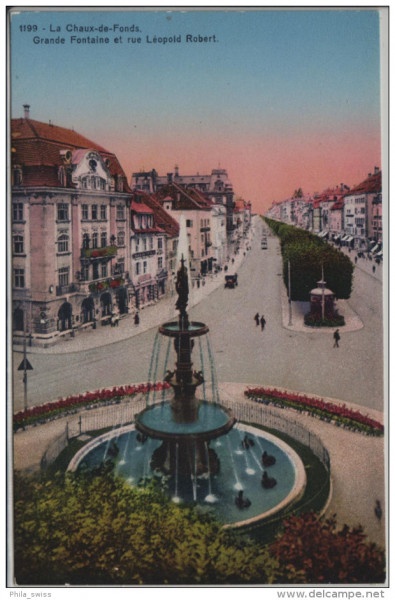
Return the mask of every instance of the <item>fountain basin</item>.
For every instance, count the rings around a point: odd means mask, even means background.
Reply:
[[[181,333],[186,334],[190,337],[196,337],[204,335],[208,333],[209,329],[207,325],[201,322],[193,321],[189,323],[188,328],[184,329],[180,328],[179,322],[173,321],[162,324],[159,328],[159,332],[163,335],[170,337],[179,337]]]
[[[303,464],[299,456],[284,442],[273,435],[250,426],[237,424],[228,434],[214,441],[212,445],[218,455],[221,466],[219,473],[214,476],[204,475],[196,478],[177,476],[160,476],[166,493],[177,502],[192,502],[202,510],[214,516],[226,527],[237,528],[271,518],[281,510],[295,502],[303,494],[306,483],[306,476]],[[91,441],[76,454],[69,465],[68,470],[75,471],[82,467],[95,468],[108,459],[107,451],[112,441],[116,442],[120,452],[113,460],[115,474],[123,478],[132,487],[138,485],[141,480],[159,476],[149,468],[151,455],[162,443],[157,439],[149,439],[143,444],[138,442],[135,426],[132,424],[107,433]],[[276,478],[277,484],[273,489],[264,489],[261,484],[261,478],[264,468],[261,463],[261,456],[263,449],[276,458],[276,464],[267,470],[270,476]],[[240,489],[251,502],[250,507],[240,510],[235,504],[235,499]],[[253,437],[255,444],[250,450],[243,450],[241,443],[245,433]]]
[[[204,441],[210,440],[223,435],[229,431],[235,423],[235,419],[229,410],[217,404],[203,401],[199,403],[198,412],[198,417],[196,421],[186,423],[175,421],[171,404],[166,402],[146,408],[136,416],[136,428],[143,433],[153,438],[164,440],[180,440],[188,438],[197,439]]]

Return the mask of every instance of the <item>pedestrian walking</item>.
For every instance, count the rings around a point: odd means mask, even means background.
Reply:
[[[266,323],[266,321],[263,315],[262,314],[260,321],[261,326],[261,330],[263,331]]]
[[[374,510],[376,516],[379,521],[380,522],[381,522],[382,514],[382,509],[381,504],[379,500],[376,500],[376,504]]]
[[[334,346],[332,347],[339,347],[339,343],[340,337],[339,329],[338,329],[334,332],[333,337],[335,341],[334,342]]]
[[[357,256],[356,255],[354,259],[355,263],[356,265],[358,260]]]
[[[373,275],[375,273],[376,269],[375,265],[372,265],[372,269]]]
[[[136,326],[139,325],[140,320],[139,315],[139,314],[140,313],[136,312],[134,318],[134,322]]]
[[[260,320],[259,313],[256,313],[255,317],[254,315],[254,319],[256,322],[256,326],[260,326],[259,325]]]

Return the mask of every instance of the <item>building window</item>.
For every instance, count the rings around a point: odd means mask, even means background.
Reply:
[[[23,254],[24,252],[24,239],[22,235],[14,235],[13,238],[13,252],[16,254]]]
[[[189,219],[187,219],[186,222],[186,227],[191,228],[193,225],[193,221]]]
[[[68,216],[68,205],[63,203],[61,203],[57,205],[57,220],[60,221],[68,221],[69,217]]]
[[[117,205],[116,216],[117,220],[123,220],[125,217],[125,208],[123,205],[119,204]]]
[[[162,269],[163,267],[163,259],[162,257],[158,257],[158,269]]]
[[[154,240],[152,236],[151,236],[149,240],[149,245],[151,250],[153,249],[154,245]]]
[[[58,276],[59,286],[67,286],[69,283],[69,267],[63,267],[65,268],[60,268],[58,272]]]
[[[93,220],[97,220],[98,216],[98,208],[96,204],[93,204],[91,208],[92,221]]]
[[[163,247],[163,240],[162,238],[158,238],[158,249],[162,249]]]
[[[19,288],[24,288],[25,286],[25,270],[23,269],[14,269],[14,287]]]
[[[136,237],[135,241],[135,245],[136,251],[139,251],[140,243],[140,238],[138,237]]]
[[[13,203],[12,208],[12,217],[14,222],[18,222],[23,221],[23,203]]]
[[[143,243],[143,251],[146,251],[147,249],[147,239],[145,238],[142,239]]]
[[[118,246],[124,246],[125,244],[125,232],[121,231],[118,232],[117,240]]]
[[[98,248],[98,233],[96,232],[95,231],[92,235],[92,248],[94,249]]]
[[[101,277],[103,278],[107,277],[108,272],[107,267],[107,263],[102,263],[101,266]]]
[[[94,261],[92,265],[92,271],[93,271],[92,275],[94,280],[99,279],[99,266],[97,261]]]
[[[83,265],[81,269],[81,279],[82,281],[86,281],[89,280],[89,265]]]
[[[136,270],[136,275],[140,275],[141,271],[141,264],[142,263],[138,262],[136,264],[135,272]]]
[[[107,246],[107,233],[105,232],[101,232],[101,247],[103,248]]]
[[[147,273],[147,261],[143,261],[143,272],[144,274]]]
[[[82,207],[82,219],[84,220],[88,220],[89,216],[88,215],[88,206],[87,204],[83,204]]]
[[[88,233],[84,233],[83,235],[83,239],[82,244],[83,249],[87,249],[89,248],[90,238],[89,240],[89,235]]]
[[[106,205],[102,204],[100,208],[100,216],[101,220],[106,220],[107,218],[107,209]]]
[[[65,235],[61,235],[58,239],[58,251],[59,253],[64,252],[68,252],[69,250],[69,236]]]
[[[115,266],[115,274],[120,274],[124,273],[125,267],[125,260],[122,258],[123,259],[119,259]]]

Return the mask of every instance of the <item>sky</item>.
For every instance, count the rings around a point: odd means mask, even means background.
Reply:
[[[162,176],[178,165],[180,174],[206,174],[219,166],[226,169],[237,195],[251,202],[256,212],[264,212],[273,202],[287,198],[297,187],[311,193],[342,183],[352,186],[360,182],[381,163],[380,118],[380,26],[378,10],[217,10],[139,10],[107,11],[102,8],[94,11],[29,10],[11,15],[10,110],[12,118],[23,117],[23,104],[30,104],[30,118],[73,129],[116,154],[129,180],[133,171],[156,169]],[[108,37],[108,44],[81,43],[77,38]],[[82,27],[93,31],[68,31]],[[44,43],[50,38],[64,43]]]

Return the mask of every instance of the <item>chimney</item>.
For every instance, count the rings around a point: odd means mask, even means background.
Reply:
[[[172,173],[167,173],[167,181],[168,183],[172,183],[172,177],[173,179]]]
[[[374,169],[374,174],[378,174],[380,169],[378,168],[380,167],[375,166]]]
[[[175,168],[175,172],[174,173],[175,177],[178,177],[179,175],[179,169],[178,165],[175,165],[174,170]]]
[[[23,105],[24,111],[24,117],[25,119],[29,119],[30,117],[30,106],[29,104],[25,104]]]
[[[370,172],[368,175],[368,177],[369,179],[372,175]]]
[[[342,183],[340,184],[341,190],[342,193],[344,189],[344,184]]]

